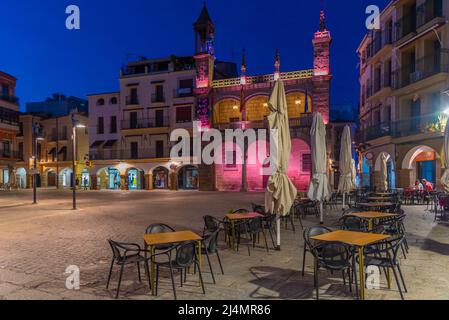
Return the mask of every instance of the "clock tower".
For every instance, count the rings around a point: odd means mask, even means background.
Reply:
[[[315,33],[313,41],[314,55],[314,69],[313,82],[314,88],[313,93],[314,111],[321,113],[325,124],[329,123],[330,103],[330,81],[332,77],[330,71],[330,48],[332,40],[330,32],[327,30],[324,10],[322,10],[320,14],[320,25],[319,30]]]

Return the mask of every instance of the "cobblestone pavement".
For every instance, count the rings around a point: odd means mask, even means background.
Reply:
[[[111,299],[114,295],[118,274],[114,273],[110,292],[105,289],[111,254],[106,239],[110,238],[120,241],[142,243],[143,230],[151,223],[163,222],[179,230],[202,231],[202,215],[209,214],[221,217],[230,209],[248,208],[251,202],[263,203],[263,194],[181,192],[127,192],[115,191],[79,192],[79,210],[71,211],[71,195],[70,191],[39,190],[39,205],[30,205],[31,191],[0,192],[0,299]],[[306,274],[303,278],[300,272],[303,245],[302,234],[298,223],[296,233],[290,229],[282,231],[283,246],[280,252],[271,250],[269,254],[261,247],[252,250],[249,257],[245,246],[238,252],[233,252],[223,247],[222,253],[225,275],[218,274],[219,268],[214,256],[212,261],[218,281],[214,286],[205,260],[203,263],[207,295],[202,295],[195,276],[191,275],[183,288],[177,287],[179,299],[314,299],[312,258],[307,255]],[[409,292],[405,295],[406,299],[449,299],[449,225],[433,224],[433,215],[425,211],[425,207],[406,207],[407,218],[406,223],[410,252],[406,259],[401,261]],[[166,274],[162,273],[159,294],[157,298],[151,296],[145,283],[138,283],[136,267],[131,266],[126,269],[122,286],[121,299],[173,299],[171,284]],[[322,299],[352,299],[351,295],[338,276],[321,270],[320,281],[320,294]],[[81,271],[81,288],[77,291],[67,290],[65,286],[66,278],[65,269],[71,265],[78,265]],[[399,299],[394,283],[389,291],[386,285],[386,279],[382,277],[380,290],[368,290],[366,299]],[[337,209],[325,218],[330,226],[339,214]],[[315,217],[307,217],[305,226],[318,223]]]

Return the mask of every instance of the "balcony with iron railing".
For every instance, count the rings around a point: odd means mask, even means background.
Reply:
[[[394,41],[397,42],[401,40],[410,34],[414,32],[416,32],[416,16],[414,15],[409,14],[402,17],[396,20],[395,25],[395,34]]]
[[[8,102],[15,105],[19,105],[19,98],[15,96],[5,95],[0,95],[0,100]]]
[[[127,106],[132,105],[139,105],[139,98],[136,96],[127,96],[125,101]]]
[[[266,119],[261,120],[243,121],[231,121],[227,123],[220,123],[215,125],[216,128],[220,130],[233,129],[269,129],[269,124],[268,119],[264,118]],[[298,129],[303,128],[311,128],[313,120],[313,113],[303,113],[300,117],[296,118],[290,118],[289,121],[290,128],[294,128]]]
[[[134,119],[122,120],[121,123],[121,130],[141,129],[156,128],[160,128],[169,127],[169,117],[163,117],[159,118],[155,117],[157,118],[148,118]]]
[[[407,86],[425,79],[440,73],[449,73],[449,49],[442,49],[441,51],[424,57],[415,61],[416,62],[395,71],[393,74],[394,84],[394,89],[400,89]]]
[[[52,142],[59,141],[63,141],[68,140],[69,135],[65,132],[66,133],[58,133],[60,134],[53,133],[43,136],[43,135],[39,137],[45,138],[48,140],[46,141]]]
[[[193,88],[177,88],[179,89],[175,89],[174,92],[173,97],[176,98],[184,98],[193,97],[194,93],[194,92]]]
[[[1,107],[0,108],[0,123],[3,123],[9,125],[15,126],[19,126],[19,112],[9,109]]]
[[[417,29],[434,20],[440,18],[444,18],[443,11],[443,0],[426,0],[423,4],[417,7],[417,19],[416,23]]]
[[[165,158],[169,157],[169,151],[164,149],[159,151],[144,149],[141,148],[137,149],[113,149],[91,150],[89,152],[89,160],[133,160],[146,159]]]
[[[164,103],[166,101],[165,98],[165,94],[152,94],[151,97],[151,102],[154,103]]]
[[[21,160],[23,158],[23,154],[22,157],[21,159],[20,155],[18,151],[10,150],[8,150],[0,149],[0,158],[5,159],[17,160]]]

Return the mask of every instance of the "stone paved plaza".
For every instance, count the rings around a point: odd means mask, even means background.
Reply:
[[[111,254],[106,239],[111,238],[119,241],[143,243],[143,233],[148,224],[162,222],[168,224],[178,230],[193,230],[201,233],[203,227],[202,216],[206,214],[222,217],[230,209],[249,208],[251,202],[263,203],[263,194],[181,192],[79,192],[79,211],[71,211],[71,191],[39,190],[39,205],[30,205],[31,191],[9,192],[0,192],[0,299],[110,299],[114,297],[119,272],[114,273],[110,292],[105,289]],[[225,275],[218,274],[219,267],[214,256],[212,260],[218,283],[214,286],[205,260],[203,260],[204,273],[207,295],[202,295],[195,276],[190,276],[184,288],[177,287],[179,299],[314,299],[312,260],[308,255],[306,274],[304,278],[300,274],[303,244],[301,228],[297,223],[297,232],[282,229],[283,246],[280,252],[271,250],[269,254],[262,248],[253,249],[249,257],[245,246],[238,252],[231,252],[221,243]],[[433,224],[433,214],[425,211],[425,207],[406,207],[407,218],[406,223],[410,252],[407,259],[401,262],[409,292],[405,295],[405,299],[449,299],[449,225]],[[321,270],[320,277],[321,299],[352,299],[351,295],[338,276]],[[130,266],[125,270],[121,299],[153,299],[145,283],[138,283],[136,267]],[[66,274],[64,270],[71,265],[78,265],[81,271],[81,287],[78,292],[65,289]],[[386,279],[382,277],[381,290],[369,290],[366,295],[367,299],[399,299],[394,283],[391,290],[386,289]],[[167,274],[162,273],[158,299],[173,299],[171,284]],[[326,217],[327,224],[331,225],[339,215],[336,209]],[[306,226],[318,223],[315,217],[308,217],[305,222]]]

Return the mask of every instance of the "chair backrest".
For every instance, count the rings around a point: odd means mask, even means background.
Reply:
[[[323,234],[332,232],[332,230],[326,227],[322,226],[312,226],[310,227],[309,227],[304,231],[303,236],[305,243],[310,249],[314,247],[315,246],[317,242],[310,238],[316,236]]]
[[[209,232],[213,232],[219,229],[219,225],[215,217],[208,215],[207,215],[203,217],[204,223],[204,230],[208,231]]]
[[[261,231],[263,226],[262,225],[262,219],[260,218],[254,218],[249,220],[247,226],[248,224],[248,231],[251,233],[256,233]]]
[[[260,213],[258,214],[266,215],[266,212],[264,207],[260,205],[254,204],[252,204],[252,208],[253,212]]]
[[[217,231],[215,231],[204,236],[203,242],[206,249],[208,253],[214,253],[217,251],[218,245],[218,238],[219,232]]]
[[[350,258],[350,251],[348,246],[342,243],[336,242],[324,242],[319,244],[312,249],[313,254],[318,260],[325,267],[332,269],[338,269],[347,266]]]
[[[196,247],[197,243],[196,242],[190,241],[191,242],[186,242],[177,247],[176,254],[176,262],[179,266],[184,267],[188,267],[192,265],[195,262],[196,258]]]
[[[114,241],[109,239],[108,242],[111,248],[113,255],[113,259],[117,261],[123,259],[124,255],[124,253],[122,253],[123,249],[120,245],[120,244]]]
[[[354,231],[365,231],[366,227],[363,219],[353,216],[344,216],[341,218],[342,222],[342,228],[343,230]]]
[[[245,214],[249,213],[249,210],[245,209],[240,209],[236,210],[232,213],[237,214]]]
[[[146,230],[146,234],[165,233],[170,232],[174,232],[175,230],[171,227],[167,225],[163,224],[153,224],[149,226],[148,226]]]

